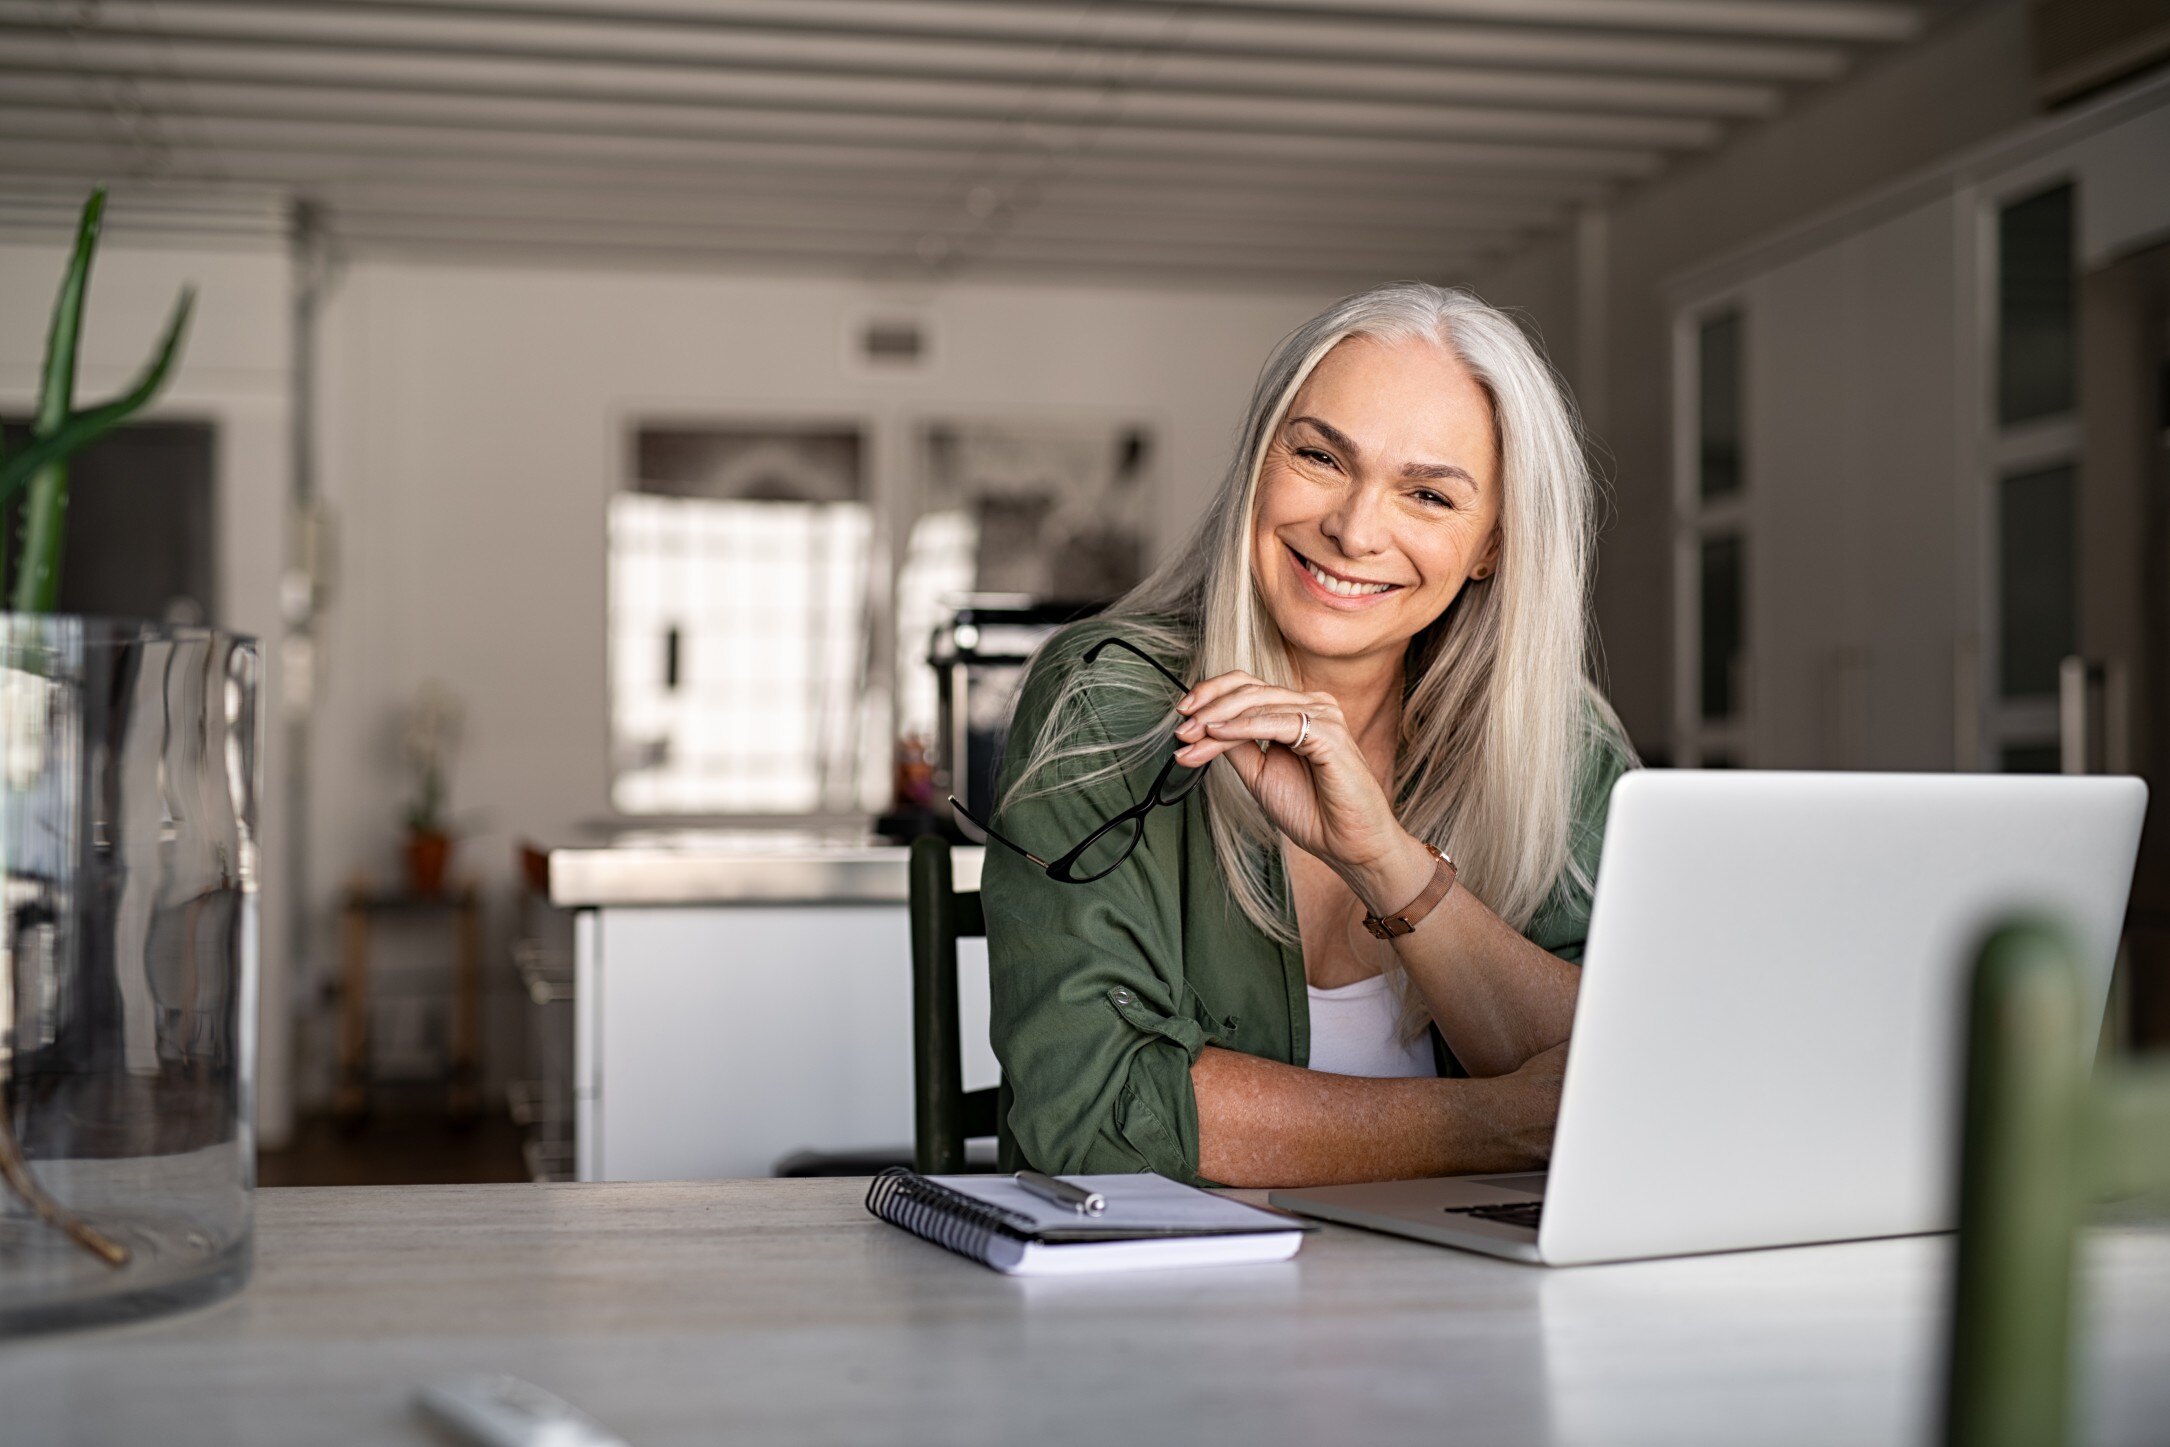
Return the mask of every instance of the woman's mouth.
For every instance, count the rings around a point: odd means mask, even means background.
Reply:
[[[1338,602],[1363,602],[1397,591],[1401,585],[1348,578],[1323,568],[1292,548],[1287,549],[1300,574],[1319,593]]]

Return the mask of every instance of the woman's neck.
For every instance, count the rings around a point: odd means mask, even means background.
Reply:
[[[1292,658],[1299,689],[1331,693],[1340,706],[1345,723],[1377,775],[1391,778],[1399,728],[1403,688],[1403,659],[1401,655],[1348,659]]]

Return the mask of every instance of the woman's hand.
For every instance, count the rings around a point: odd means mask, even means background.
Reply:
[[[1493,1092],[1489,1117],[1495,1145],[1519,1159],[1516,1169],[1542,1168],[1550,1160],[1568,1052],[1567,1041],[1536,1054],[1510,1073],[1481,1082],[1482,1087]]]
[[[1298,846],[1315,855],[1356,884],[1405,854],[1414,842],[1398,823],[1387,795],[1346,724],[1339,704],[1331,694],[1299,692],[1269,685],[1242,671],[1232,671],[1203,682],[1176,705],[1185,720],[1174,732],[1182,746],[1175,758],[1184,767],[1199,768],[1224,754],[1274,825]],[[1426,855],[1422,874],[1428,879],[1431,867]]]

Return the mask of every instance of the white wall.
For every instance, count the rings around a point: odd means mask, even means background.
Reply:
[[[221,253],[173,249],[135,249],[107,244],[94,262],[78,381],[79,401],[100,401],[125,389],[149,357],[179,288],[193,282],[199,293],[183,360],[150,417],[209,421],[215,425],[219,625],[263,639],[263,788],[260,796],[262,981],[259,1046],[259,1127],[263,1145],[282,1144],[292,1119],[288,883],[285,877],[280,709],[278,580],[285,564],[285,515],[289,468],[290,270],[283,250],[274,244]],[[64,269],[69,239],[56,233],[49,241],[0,243],[0,409],[20,413],[34,406],[52,299]]]
[[[911,309],[929,318],[934,360],[909,376],[870,375],[846,358],[855,322],[899,296],[846,280],[666,272],[543,270],[380,261],[354,264],[337,277],[325,322],[325,493],[336,519],[338,569],[324,626],[310,898],[326,922],[336,888],[358,869],[389,877],[406,786],[394,737],[397,717],[425,678],[446,680],[467,702],[467,737],[453,779],[453,811],[469,825],[460,866],[493,884],[508,878],[515,841],[565,842],[608,815],[604,509],[624,477],[627,426],[643,416],[850,418],[870,424],[877,485],[908,478],[917,423],[942,416],[1139,417],[1156,435],[1164,538],[1181,531],[1219,477],[1253,376],[1275,342],[1329,297],[970,283],[943,288]],[[488,1044],[500,1064],[515,1045],[503,1021]],[[492,925],[490,967],[502,981],[502,918]]]
[[[1616,519],[1601,545],[1596,604],[1615,703],[1634,738],[1649,747],[1668,737],[1671,688],[1670,618],[1669,325],[1665,281],[1674,274],[2026,122],[2033,114],[2024,0],[1992,0],[1916,46],[1900,51],[1696,165],[1605,210],[1603,359],[1577,356],[1573,332],[1589,333],[1579,317],[1572,237],[1538,248],[1476,281],[1479,292],[1496,305],[1520,308],[1547,323],[1547,345],[1576,383],[1615,471]]]

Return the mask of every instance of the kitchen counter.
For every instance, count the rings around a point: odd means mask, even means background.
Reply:
[[[682,905],[717,903],[804,904],[904,904],[908,895],[908,848],[866,836],[764,831],[655,831],[625,834],[607,844],[553,849],[550,854],[550,895],[554,904],[569,908]],[[976,845],[952,849],[957,888],[976,890],[984,851]]]
[[[258,1192],[257,1276],[241,1295],[211,1308],[135,1325],[12,1341],[0,1355],[0,1438],[11,1444],[417,1447],[444,1441],[409,1406],[416,1387],[452,1373],[510,1372],[558,1393],[640,1447],[678,1443],[1029,1444],[1424,1444],[1914,1444],[1933,1440],[1948,1303],[1950,1240],[1913,1238],[1553,1271],[1332,1226],[1288,1262],[1065,1279],[1011,1280],[875,1221],[862,1209],[863,1179],[605,1185],[283,1189]],[[2076,1402],[2090,1443],[2160,1444],[2170,1402],[2170,1230],[2122,1225],[2083,1237]]]
[[[803,1155],[874,1152],[883,1160],[908,1160],[912,1136],[911,983],[907,848],[853,833],[649,831],[622,835],[603,846],[555,849],[550,855],[550,898],[574,914],[572,1172],[583,1182],[762,1176]],[[959,981],[967,1089],[995,1084],[999,1071],[987,1039],[988,989],[984,943],[970,940],[959,948]],[[951,852],[957,887],[976,889],[984,850],[966,845]]]

